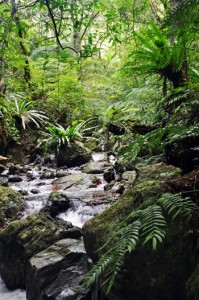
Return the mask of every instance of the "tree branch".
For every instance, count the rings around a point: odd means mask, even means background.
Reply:
[[[69,46],[63,47],[63,46],[59,38],[59,32],[58,32],[54,17],[52,10],[51,11],[49,0],[46,0],[46,5],[51,19],[53,24],[55,34],[56,38],[56,40],[58,44],[62,50],[67,49],[69,49],[75,52],[76,53],[78,53],[78,51],[77,51],[73,48]]]
[[[92,21],[93,20],[98,16],[100,12],[98,12],[93,16],[91,17],[88,23],[81,36],[81,40],[82,40],[86,33]]]
[[[17,7],[19,8],[23,8],[24,9],[35,6],[39,1],[40,0],[37,0],[27,5],[23,6],[21,5]]]

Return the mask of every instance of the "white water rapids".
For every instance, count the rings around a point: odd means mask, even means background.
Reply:
[[[98,214],[107,208],[107,204],[97,205],[88,205],[81,200],[82,198],[85,199],[91,197],[91,195],[103,190],[105,182],[104,183],[102,174],[96,176],[103,182],[98,187],[94,188],[80,189],[80,191],[67,189],[68,190],[63,192],[69,197],[73,198],[74,207],[66,212],[59,215],[59,217],[65,220],[71,222],[75,226],[82,227],[83,224],[93,216]],[[44,184],[40,186],[41,180],[39,178],[41,174],[39,170],[35,167],[30,171],[35,179],[29,182],[25,176],[23,181],[18,183],[13,183],[8,186],[15,190],[24,190],[28,191],[29,195],[25,197],[27,205],[26,211],[24,217],[39,211],[43,207],[47,200],[49,195],[53,189],[53,183],[54,179],[48,179],[42,180]],[[0,277],[0,300],[26,300],[26,292],[22,290],[9,291],[6,287],[4,283]],[[99,161],[104,160],[104,154],[99,153],[93,155],[93,159],[96,163]],[[70,169],[66,171],[68,171],[71,173],[80,173],[81,171],[77,169]],[[30,191],[35,188],[39,190],[39,194],[31,194]]]

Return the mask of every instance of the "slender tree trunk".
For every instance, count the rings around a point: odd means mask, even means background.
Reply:
[[[3,53],[2,55],[4,47],[3,42],[1,42],[0,45],[0,54],[1,52],[0,61],[0,97],[6,96],[5,95],[6,87],[4,83],[3,72],[4,67],[2,66],[4,65],[3,58]],[[0,21],[0,27],[2,23],[2,22],[1,18]]]
[[[6,96],[5,95],[5,87],[3,75],[3,56],[1,56],[0,59],[0,97]]]
[[[17,8],[15,0],[11,0],[12,4],[12,16],[15,21],[16,24],[18,29],[18,35],[20,39],[20,41],[19,43],[23,54],[25,59],[24,72],[24,78],[26,82],[30,85],[31,76],[30,65],[28,57],[28,52],[26,47],[25,46],[23,41],[24,37],[23,32],[21,26],[19,17],[17,15]]]
[[[77,57],[81,52],[81,40],[80,33],[79,22],[77,18],[78,17],[74,15],[73,10],[73,5],[76,5],[76,0],[71,0],[71,18],[73,26],[73,48],[75,49]]]

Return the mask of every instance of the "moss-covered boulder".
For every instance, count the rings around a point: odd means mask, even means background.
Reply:
[[[48,247],[57,241],[66,238],[81,238],[81,232],[79,228],[75,227],[70,223],[59,219],[52,219],[49,215],[43,214],[36,214],[29,216],[23,220],[11,222],[5,229],[0,232],[0,271],[2,278],[9,289],[21,288],[25,288],[26,285],[25,280],[25,265],[28,259],[37,253]]]
[[[91,158],[90,152],[89,154],[86,150],[86,149],[76,144],[71,144],[70,147],[67,145],[62,146],[59,151],[57,158],[57,165],[58,167],[63,166],[72,167],[79,166],[88,162]]]
[[[12,221],[20,218],[25,208],[25,203],[22,197],[18,192],[14,191],[11,189],[6,187],[0,186],[0,229],[2,228],[8,223]]]
[[[166,238],[163,244],[159,246],[156,252],[153,251],[151,246],[138,247],[135,251],[125,257],[124,267],[123,271],[118,277],[111,291],[108,296],[108,300],[168,300],[185,299],[185,292],[186,282],[195,267],[194,255],[195,251],[191,239],[180,222],[176,222],[168,227]],[[179,175],[180,170],[171,166],[168,166],[161,163],[145,168],[139,170],[138,178],[135,184],[114,204],[108,209],[101,214],[85,223],[83,227],[83,235],[86,251],[95,263],[99,258],[99,252],[96,251],[107,241],[107,236],[115,231],[119,222],[125,219],[131,212],[145,203],[149,199],[155,196],[160,196],[164,193],[172,191],[165,181],[169,178],[174,178]]]

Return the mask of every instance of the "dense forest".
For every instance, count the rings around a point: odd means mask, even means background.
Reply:
[[[104,178],[113,190],[122,197],[104,213],[87,222],[83,227],[83,236],[87,254],[92,258],[94,265],[84,278],[81,288],[86,290],[100,279],[108,300],[172,300],[176,299],[197,300],[199,292],[198,243],[199,149],[199,0],[0,0],[0,174],[12,163],[12,168],[16,167],[24,161],[28,164],[52,162],[56,168],[79,166],[89,161],[91,152],[105,151],[108,162],[111,155],[115,157],[116,161],[113,167],[104,173]],[[0,224],[2,228],[0,235],[0,274],[6,283],[3,267],[1,267],[1,252],[5,232],[14,228],[6,229],[10,221],[3,221],[0,202]],[[120,181],[125,171],[135,172],[135,181],[130,184],[118,185],[117,190],[113,186],[116,181]],[[166,274],[163,279],[161,271],[152,269],[162,261]],[[68,299],[70,298],[38,298],[27,294],[28,300],[55,299]],[[145,259],[147,267],[145,275],[139,268]],[[179,261],[173,267],[169,264],[174,255]],[[102,298],[92,298],[86,297],[69,299],[102,300]],[[6,284],[10,288],[25,287],[15,284]],[[145,276],[149,283],[146,287],[143,283]],[[114,177],[114,181],[107,179],[105,175]],[[0,180],[0,187],[6,184],[4,180]],[[132,279],[140,274],[142,279]],[[174,275],[173,284],[168,280]],[[100,183],[95,179],[94,186]],[[147,294],[140,290],[146,288]]]

